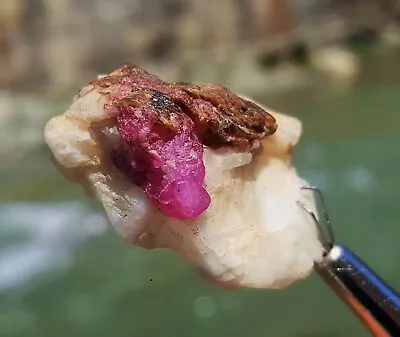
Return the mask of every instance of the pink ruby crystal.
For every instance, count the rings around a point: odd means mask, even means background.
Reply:
[[[159,124],[158,117],[154,110],[148,107],[140,107],[124,106],[119,109],[117,124],[122,142],[121,146],[115,150],[113,156],[114,164],[128,175],[133,182],[142,188],[161,211],[168,216],[183,219],[192,219],[197,217],[207,209],[211,201],[210,197],[203,186],[205,175],[205,167],[203,161],[203,147],[196,135],[192,133],[193,125],[190,119],[182,120],[177,131]]]

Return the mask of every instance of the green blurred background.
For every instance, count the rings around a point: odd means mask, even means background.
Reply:
[[[207,283],[189,266],[166,250],[149,251],[126,245],[110,230],[98,204],[86,198],[79,186],[67,182],[55,169],[43,139],[43,129],[47,118],[65,111],[78,88],[99,73],[108,72],[125,62],[137,63],[165,79],[217,82],[258,99],[269,107],[299,117],[304,123],[302,142],[295,150],[295,162],[302,176],[323,189],[337,236],[351,247],[394,287],[400,289],[399,179],[400,153],[400,36],[398,25],[399,1],[259,0],[84,0],[0,0],[0,336],[39,337],[183,336],[188,337],[298,337],[369,336],[364,328],[315,275],[283,291],[266,291],[249,289],[221,290]]]

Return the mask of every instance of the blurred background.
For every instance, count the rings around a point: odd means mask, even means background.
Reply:
[[[400,288],[399,208],[400,124],[400,1],[388,0],[98,0],[0,0],[0,336],[59,337],[161,336],[210,337],[297,337],[369,336],[341,302],[314,276],[280,292],[245,289],[223,291],[205,282],[194,270],[168,251],[148,251],[126,245],[110,230],[99,205],[85,197],[80,187],[66,181],[55,169],[43,138],[43,127],[49,118],[66,110],[78,89],[98,74],[109,72],[123,63],[132,62],[165,79],[216,82],[257,99],[270,108],[299,117],[304,123],[303,137],[293,156],[301,174],[324,191],[337,236],[357,252],[394,287]]]

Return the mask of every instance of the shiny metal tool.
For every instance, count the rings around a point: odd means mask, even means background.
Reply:
[[[324,256],[321,262],[315,264],[314,268],[319,275],[330,287],[350,308],[361,321],[366,326],[373,336],[400,336],[400,294],[393,289],[386,283],[352,251],[343,244],[336,242],[331,225],[330,221],[321,191],[317,187],[307,186],[301,189],[309,190],[318,195],[322,213],[324,217],[326,228],[324,228],[314,212],[301,202],[297,202],[302,208],[306,210],[318,227],[324,248]]]

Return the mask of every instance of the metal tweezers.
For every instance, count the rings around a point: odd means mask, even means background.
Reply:
[[[309,186],[305,186],[300,188],[311,191],[318,195],[325,221],[326,226],[322,226],[320,221],[312,210],[307,207],[304,203],[298,201],[299,205],[308,212],[317,226],[320,233],[320,237],[324,248],[324,255],[322,261],[314,264],[314,268],[317,273],[325,282],[348,306],[370,332],[374,336],[400,336],[400,294],[392,288],[385,282],[352,251],[343,244],[336,242],[321,191],[317,187]]]

